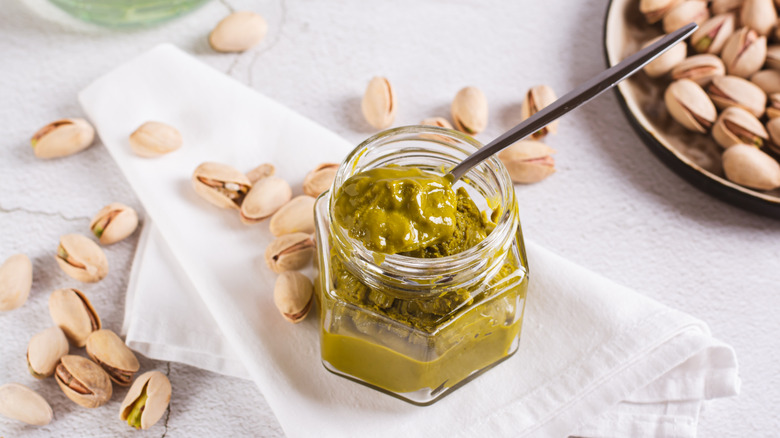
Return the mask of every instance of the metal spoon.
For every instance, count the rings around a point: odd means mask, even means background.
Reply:
[[[602,72],[503,134],[465,159],[450,171],[448,175],[455,181],[459,179],[472,167],[503,149],[541,129],[570,111],[588,102],[592,99],[638,71],[647,64],[679,42],[691,35],[699,27],[694,23],[690,23],[682,28],[667,35],[655,43],[633,54],[618,64]]]

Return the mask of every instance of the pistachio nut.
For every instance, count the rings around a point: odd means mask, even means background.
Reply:
[[[774,93],[769,95],[769,99],[768,106],[766,110],[766,114],[770,120],[776,118],[780,117],[780,93]]]
[[[780,45],[772,45],[767,48],[766,66],[776,71],[780,71]]]
[[[705,21],[710,18],[710,12],[706,1],[696,0],[688,0],[678,4],[666,13],[663,19],[663,28],[664,32],[669,33],[673,32],[692,22],[700,25]]]
[[[15,254],[6,259],[0,267],[0,311],[7,311],[16,309],[23,305],[26,301],[29,295],[32,284],[32,265],[28,257],[23,254]]]
[[[50,295],[49,302],[49,309],[52,319],[62,330],[75,346],[82,347],[86,344],[87,339],[92,332],[101,328],[101,321],[97,313],[90,302],[82,292],[76,289],[60,289],[55,291]]]
[[[68,341],[62,329],[57,326],[53,326],[33,336],[28,344],[27,353],[27,359],[28,369],[32,376],[39,379],[48,377],[52,375],[61,357],[69,353],[69,346]]]
[[[644,15],[648,23],[653,24],[662,20],[664,16],[674,7],[684,0],[640,0],[639,8],[641,13]]]
[[[780,118],[775,118],[769,120],[766,125],[766,128],[769,134],[771,142],[767,144],[768,148],[778,154],[780,154]]]
[[[453,129],[453,127],[448,120],[442,117],[430,117],[432,118],[427,118],[421,121],[419,125],[428,126],[434,126],[449,129]]]
[[[546,85],[539,85],[529,89],[521,106],[521,116],[524,121],[541,110],[554,102],[557,98],[552,88]],[[554,134],[557,132],[558,122],[557,120],[529,136],[531,139],[538,140],[544,137],[548,134]]]
[[[659,77],[668,73],[686,59],[687,51],[687,46],[683,43],[678,43],[664,53],[659,56],[654,60],[646,65],[643,70],[649,77]],[[659,36],[644,44],[644,48],[654,43],[664,36]]]
[[[245,175],[229,165],[211,162],[205,162],[198,166],[194,171],[192,177],[192,184],[197,194],[207,201],[221,208],[226,208],[239,209],[244,198],[251,188],[251,182]]]
[[[670,115],[682,125],[689,130],[705,133],[710,129],[717,119],[717,110],[705,91],[698,85],[694,82],[688,79],[681,79],[671,83],[667,88],[664,95],[665,104]]]
[[[95,134],[94,128],[85,120],[80,118],[64,119],[53,122],[38,130],[31,139],[31,144],[35,155],[39,158],[53,158],[66,156],[74,154],[83,150],[90,146],[93,142]]]
[[[724,171],[727,178],[733,182],[751,188],[762,190],[772,190],[780,187],[780,164],[770,156],[762,151],[750,145],[740,144],[731,147],[725,150],[722,157]]]
[[[167,409],[171,398],[172,388],[168,376],[158,371],[151,371],[143,374],[138,377],[128,391],[120,407],[119,417],[122,421],[126,421],[128,425],[137,429],[148,429],[158,422]]]
[[[231,14],[220,21],[212,31],[209,36],[209,44],[215,51],[228,53],[229,52],[243,52],[253,47],[261,42],[267,34],[268,26],[265,19],[259,14],[249,11],[239,11]]]
[[[271,243],[267,248],[265,254],[266,263],[271,270],[277,273],[293,270],[297,270],[306,266],[310,261],[315,250],[315,243],[310,234],[302,233],[293,233],[280,236]]]
[[[770,94],[780,93],[780,71],[772,70],[763,70],[757,72],[750,77],[751,82],[752,82],[762,89],[765,93]]]
[[[334,180],[340,164],[332,163],[322,163],[315,168],[315,169],[308,173],[303,182],[303,190],[305,194],[316,198],[322,193],[330,188]]]
[[[132,234],[136,229],[138,225],[138,216],[134,209],[121,203],[111,203],[100,210],[92,219],[90,225],[91,232],[99,239],[100,244],[111,244],[120,241]]]
[[[15,383],[8,383],[0,386],[0,415],[5,417],[32,425],[39,426],[43,426],[49,424],[53,417],[53,412],[49,404],[43,397],[33,390],[21,384]]]
[[[673,80],[684,79],[689,79],[703,87],[710,83],[714,77],[725,76],[725,66],[719,57],[711,54],[701,54],[688,57],[674,68],[671,73]]]
[[[299,232],[311,234],[315,231],[314,216],[313,209],[314,211],[315,198],[307,195],[302,195],[294,198],[282,207],[271,217],[270,224],[270,230],[273,235],[277,237],[285,234],[289,234]]]
[[[710,8],[713,14],[721,14],[731,12],[738,12],[741,8],[744,0],[711,0]]]
[[[156,157],[172,152],[180,148],[183,142],[181,134],[176,128],[161,122],[150,121],[143,124],[132,133],[129,138],[129,142],[133,152],[140,156],[149,158]]]
[[[129,386],[135,374],[139,369],[140,365],[135,355],[114,332],[106,329],[101,329],[91,333],[87,339],[86,344],[86,352],[93,361],[102,367],[113,381],[122,386]]]
[[[765,62],[767,46],[766,37],[758,34],[755,30],[745,27],[743,27],[731,35],[727,40],[722,50],[721,57],[724,62],[728,74],[743,77],[748,77],[759,70]]]
[[[258,166],[247,173],[246,175],[250,182],[254,184],[261,179],[275,175],[276,170],[274,165],[269,163],[263,163]]]
[[[372,127],[379,129],[383,129],[387,128],[393,123],[396,113],[396,98],[395,93],[388,79],[384,77],[376,76],[370,80],[366,89],[361,104],[361,109],[365,119]]]
[[[259,222],[271,216],[291,199],[292,195],[292,191],[290,185],[284,180],[274,176],[260,179],[249,191],[243,201],[240,210],[240,216],[242,223],[251,224]]]
[[[456,95],[451,106],[451,114],[454,122],[454,126],[460,131],[470,135],[474,135],[483,131],[487,127],[489,113],[487,100],[483,92],[479,88],[472,86],[461,89]]]
[[[737,106],[747,110],[757,117],[761,117],[765,111],[767,97],[763,90],[751,82],[743,78],[735,76],[723,76],[714,78],[708,89],[708,93],[711,99],[718,109],[724,109],[731,106]]]
[[[56,259],[58,264],[63,271],[71,277],[77,280],[84,282],[91,283],[99,281],[107,275],[108,271],[108,263],[104,252],[95,242],[84,236],[79,234],[68,234],[61,237],[57,250]]]
[[[67,355],[62,357],[55,370],[55,379],[66,396],[74,402],[86,408],[93,408],[101,406],[110,400],[112,393],[112,385],[108,374],[98,365],[82,356]]]
[[[768,139],[768,134],[766,130],[759,120],[749,112],[739,107],[732,106],[725,109],[720,115],[712,130],[713,137],[720,146],[727,148],[737,144],[748,144],[760,148],[764,146]]]
[[[274,301],[278,309],[284,318],[290,322],[295,323],[301,322],[308,314],[311,308],[314,299],[313,290],[313,286],[309,278],[299,272],[291,271],[281,272],[276,281],[274,291]]]
[[[768,35],[774,26],[778,18],[773,0],[744,0],[741,8],[740,17],[741,25],[751,28],[761,35]]]
[[[717,15],[702,23],[698,30],[691,36],[691,43],[694,49],[700,53],[719,54],[729,36],[734,32],[736,19],[734,13],[726,13]]]
[[[515,143],[509,147],[499,152],[498,157],[508,169],[512,181],[517,183],[528,184],[538,182],[546,178],[556,171],[554,166],[555,162],[551,155],[557,151],[538,141],[524,140]]]

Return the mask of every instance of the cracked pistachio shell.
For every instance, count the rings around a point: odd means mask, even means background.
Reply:
[[[771,119],[780,117],[780,93],[774,93],[769,95],[769,102],[766,111],[767,116]]]
[[[196,193],[204,199],[214,205],[222,208],[233,209],[239,209],[242,202],[252,185],[249,179],[241,172],[230,166],[225,164],[212,162],[205,162],[198,166],[193,172],[191,181]]]
[[[725,109],[720,115],[712,130],[713,137],[720,146],[727,148],[737,144],[748,144],[759,148],[764,146],[768,139],[768,134],[766,130],[759,120],[749,112],[739,107],[732,106]]]
[[[110,400],[112,393],[112,385],[108,374],[98,365],[82,356],[67,355],[62,357],[55,371],[55,379],[66,396],[74,402],[86,408],[95,408],[103,405]]]
[[[767,48],[766,66],[776,71],[780,71],[780,45],[772,45]]]
[[[314,233],[315,229],[314,216],[314,210],[315,198],[307,195],[301,195],[292,199],[278,210],[271,218],[269,225],[271,233],[277,237],[285,234],[289,234],[299,232],[310,234]]]
[[[541,110],[554,102],[558,98],[552,88],[546,85],[539,85],[529,89],[521,106],[521,114],[522,120],[526,120]],[[538,140],[544,137],[548,134],[554,134],[557,132],[558,122],[557,120],[536,132],[529,137],[534,140]]]
[[[92,332],[89,336],[86,342],[86,352],[93,361],[102,367],[113,381],[122,386],[129,386],[135,373],[139,370],[140,365],[135,355],[126,345],[117,334],[112,331],[106,329],[102,329]]]
[[[449,129],[454,129],[448,120],[442,117],[430,117],[432,118],[427,118],[421,121],[419,125],[428,126],[434,126]]]
[[[723,154],[723,167],[727,178],[733,182],[748,187],[761,190],[771,190],[780,187],[780,164],[770,156],[762,151],[752,146],[743,144],[737,144],[725,150]]]
[[[241,205],[240,214],[241,221],[246,224],[251,224],[259,222],[271,216],[291,199],[292,195],[292,191],[290,186],[285,180],[272,176],[259,180],[248,192]]]
[[[667,13],[663,18],[663,28],[664,32],[669,33],[673,32],[692,22],[700,25],[710,18],[710,12],[706,1],[696,0],[688,0],[678,4],[670,10]]]
[[[212,31],[209,36],[209,43],[215,51],[228,53],[233,52],[243,52],[253,47],[261,42],[267,34],[268,26],[265,19],[259,14],[249,11],[239,11],[231,14],[220,21]]]
[[[43,397],[33,390],[21,384],[15,383],[8,383],[0,386],[0,415],[8,418],[26,423],[31,425],[40,426],[48,425],[51,421],[53,417],[53,412],[49,404]]]
[[[143,124],[129,136],[129,141],[132,151],[140,156],[150,158],[157,157],[174,151],[180,148],[183,142],[181,134],[176,128],[161,122],[150,121]]]
[[[644,67],[643,71],[650,77],[659,77],[668,73],[686,59],[687,51],[687,46],[683,43],[678,43]],[[659,36],[654,38],[643,45],[643,48],[649,46],[662,38],[664,36]]]
[[[15,254],[6,259],[0,267],[0,311],[6,311],[13,310],[22,306],[26,301],[29,295],[32,284],[32,266],[31,262],[27,256],[23,254]]]
[[[261,179],[275,175],[276,170],[274,165],[269,163],[263,163],[258,166],[247,173],[246,176],[252,184],[254,184]]]
[[[90,225],[90,229],[94,235],[98,238],[100,243],[105,245],[114,243],[122,240],[132,234],[136,229],[138,225],[138,216],[134,209],[121,203],[111,203],[100,210],[92,219]]]
[[[265,254],[266,263],[271,270],[277,273],[304,268],[311,260],[315,250],[315,243],[310,234],[302,233],[293,233],[280,236],[267,247]]]
[[[53,122],[45,126],[36,132],[31,139],[31,143],[35,155],[39,158],[53,158],[66,156],[74,154],[83,150],[90,146],[93,142],[95,134],[94,128],[85,120],[80,118],[64,119]]]
[[[702,23],[698,30],[691,36],[691,43],[694,49],[700,53],[719,54],[721,51],[728,37],[732,35],[735,29],[735,14],[731,13],[726,13],[717,15]]]
[[[648,23],[652,24],[661,21],[666,14],[673,8],[682,2],[684,0],[640,0],[639,7],[640,11],[645,17]]]
[[[104,252],[95,242],[84,236],[79,234],[68,234],[61,237],[57,251],[56,258],[58,264],[64,272],[74,279],[84,282],[93,283],[101,280],[108,274],[109,266]]]
[[[711,99],[718,109],[724,109],[731,106],[737,106],[747,110],[757,117],[761,117],[765,111],[767,97],[763,90],[751,82],[743,78],[735,76],[715,77],[708,88],[708,93]]]
[[[674,68],[671,73],[673,80],[684,79],[689,79],[703,87],[710,83],[714,77],[725,76],[725,66],[719,57],[711,54],[701,54],[688,57]]]
[[[725,65],[728,74],[743,77],[748,77],[760,70],[766,60],[767,46],[766,37],[759,35],[756,31],[746,27],[743,27],[731,35],[727,40],[722,50],[721,57]]]
[[[780,93],[780,71],[772,70],[763,70],[758,72],[757,72],[750,77],[750,81],[755,84],[765,92],[765,93],[770,94]]]
[[[487,99],[482,91],[478,88],[473,86],[462,88],[456,95],[451,106],[451,114],[454,122],[454,126],[460,131],[470,135],[474,135],[480,133],[487,127],[489,112]]]
[[[548,177],[556,171],[554,166],[555,162],[551,155],[557,151],[538,141],[524,140],[515,143],[509,147],[499,152],[498,157],[508,169],[511,178],[515,183],[529,184],[538,182]]]
[[[751,28],[761,35],[768,35],[774,26],[778,18],[773,0],[744,0],[740,13],[740,19],[741,25]]]
[[[295,323],[301,322],[308,314],[312,306],[313,300],[313,286],[309,278],[299,272],[291,271],[287,271],[280,274],[276,281],[274,291],[274,302],[284,318],[290,322]]]
[[[55,291],[50,295],[49,302],[49,309],[52,319],[56,325],[60,327],[73,344],[78,347],[83,347],[92,332],[101,328],[101,323],[100,318],[88,299],[81,291],[74,289],[60,289]]]
[[[710,8],[713,14],[721,14],[729,12],[738,12],[741,8],[744,0],[711,0]]]
[[[316,198],[331,187],[339,168],[339,164],[333,163],[322,163],[310,172],[308,173],[303,182],[303,190],[305,194]]]
[[[769,148],[779,154],[780,154],[780,118],[775,118],[769,120],[766,125],[766,128],[768,132],[770,137],[771,143],[767,145]]]
[[[364,93],[361,105],[361,110],[366,121],[373,127],[379,129],[384,129],[389,127],[393,122],[395,118],[397,106],[395,93],[388,79],[377,75],[370,80]]]
[[[688,79],[681,79],[671,83],[667,88],[664,95],[664,99],[667,109],[672,117],[687,129],[703,133],[706,133],[717,119],[717,112],[715,106],[706,93],[701,87],[694,82]]]
[[[143,409],[140,415],[140,420],[138,425],[133,427],[143,429],[148,429],[158,422],[167,409],[170,402],[172,391],[172,387],[167,376],[159,371],[150,371],[139,376],[133,383],[126,395],[120,407],[119,414],[119,418],[123,421],[127,421],[131,413],[138,403],[142,403]],[[142,398],[145,394],[146,398]]]
[[[69,346],[68,341],[62,329],[57,326],[53,326],[33,336],[28,344],[27,353],[27,359],[28,369],[32,376],[39,379],[51,376],[54,372],[56,366],[62,357],[69,353]]]

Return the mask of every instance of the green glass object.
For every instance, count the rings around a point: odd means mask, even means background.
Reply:
[[[204,4],[210,0],[49,0],[55,5],[72,15],[82,20],[110,27],[137,27],[151,25],[179,16]]]

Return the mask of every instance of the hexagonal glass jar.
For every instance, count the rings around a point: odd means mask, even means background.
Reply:
[[[514,189],[507,170],[495,156],[469,171],[454,187],[465,187],[478,207],[497,224],[483,241],[467,250],[450,256],[426,259],[373,253],[333,222],[334,194],[351,175],[372,168],[392,164],[417,167],[439,173],[454,166],[481,146],[476,140],[458,132],[435,127],[412,126],[387,130],[370,138],[356,148],[341,165],[332,188],[319,197],[315,209],[317,236],[319,279],[316,283],[321,312],[321,343],[322,361],[327,370],[416,404],[430,404],[513,354],[518,347],[528,281],[528,270]]]

